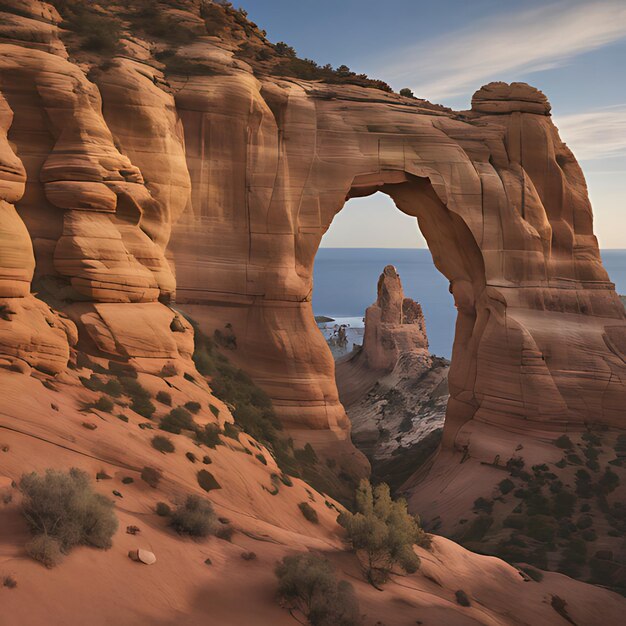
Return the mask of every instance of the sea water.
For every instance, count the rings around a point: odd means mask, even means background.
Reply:
[[[320,325],[327,339],[336,330],[334,325],[344,323],[353,331],[348,334],[350,343],[358,343],[362,335],[363,318],[366,308],[376,301],[378,277],[387,264],[394,265],[398,270],[406,296],[418,301],[423,307],[431,352],[450,359],[453,341],[456,313],[447,280],[435,267],[428,249],[320,248],[317,253],[314,270],[313,310],[315,314],[334,318],[335,322]],[[606,250],[601,252],[604,264],[619,293],[626,294],[626,250]]]

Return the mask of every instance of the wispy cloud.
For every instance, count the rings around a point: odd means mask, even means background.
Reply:
[[[622,0],[561,0],[540,7],[481,19],[460,30],[394,51],[379,68],[373,68],[388,80],[412,87],[418,95],[435,101],[472,92],[489,80],[510,78],[511,74],[529,73],[559,67],[573,56],[596,49],[626,37],[626,2]]]
[[[572,150],[578,160],[591,160],[605,158],[626,156],[626,104],[617,106],[607,107],[594,111],[555,117],[555,123],[559,129],[561,138],[565,141]]]

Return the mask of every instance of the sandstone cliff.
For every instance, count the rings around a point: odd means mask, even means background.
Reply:
[[[412,505],[449,531],[471,508],[479,486],[495,485],[503,474],[494,460],[515,458],[522,444],[527,465],[560,462],[561,452],[551,443],[565,431],[578,436],[589,427],[610,430],[612,441],[624,427],[626,314],[601,263],[583,174],[552,122],[547,97],[527,84],[492,83],[476,92],[470,111],[458,112],[384,91],[384,84],[333,74],[323,81],[291,57],[283,57],[240,12],[201,0],[107,2],[100,5],[73,0],[4,0],[0,5],[0,371],[2,423],[10,451],[0,459],[8,483],[30,467],[78,464],[94,472],[99,464],[137,472],[150,458],[149,436],[140,414],[129,407],[130,422],[99,415],[97,440],[82,424],[81,406],[97,399],[80,381],[130,368],[152,395],[172,388],[177,402],[200,401],[203,422],[223,425],[234,418],[195,369],[193,328],[171,305],[191,315],[208,335],[217,330],[228,336],[229,356],[267,393],[286,432],[298,450],[307,444],[351,475],[367,473],[367,463],[351,444],[349,421],[338,397],[333,360],[315,325],[311,305],[313,261],[322,236],[347,198],[383,191],[406,213],[416,217],[439,270],[448,278],[458,312],[442,450],[427,474],[407,483]],[[567,599],[576,623],[589,625],[603,607],[616,621],[620,612],[614,596],[553,575],[535,589],[521,583],[517,571],[495,560],[477,560],[504,582],[494,583],[480,600],[492,613],[459,615],[450,590],[476,577],[462,565],[453,577],[437,558],[467,559],[441,539],[441,551],[416,587],[430,598],[426,612],[435,619],[452,613],[448,623],[546,622],[555,612],[541,601],[545,589]],[[329,511],[319,533],[306,528],[292,505],[307,492],[303,482],[289,495],[249,494],[250,477],[267,482],[271,473],[236,445],[220,452],[217,475],[228,485],[219,504],[239,519],[247,537],[269,535],[272,545],[337,546],[337,529]],[[165,605],[158,575],[136,593],[148,597],[136,611],[143,619],[171,621],[182,611],[198,623],[207,616],[198,582],[205,570],[191,546],[180,558],[178,545],[157,528],[152,536],[166,542],[170,568],[181,558],[188,566],[171,596],[184,599],[164,617],[154,613]],[[43,620],[74,579],[86,580],[95,571],[87,555],[79,555],[66,576],[43,590],[41,607],[26,603],[22,595],[11,596],[9,609],[32,623]],[[106,572],[98,609],[106,619],[115,614],[111,601],[134,580],[133,570],[120,570],[106,553],[98,563]],[[190,461],[163,461],[172,494],[197,488]],[[38,587],[41,577],[10,542],[3,556]],[[128,501],[125,521],[144,515],[154,498],[138,490]],[[245,588],[261,607],[270,589],[267,570]],[[81,619],[92,610],[93,588],[85,584],[74,593]],[[216,614],[223,621],[233,604],[219,572],[210,577],[226,598]],[[280,623],[284,616],[268,606],[259,623]],[[17,537],[19,520],[14,505],[6,513]],[[522,600],[519,619],[507,611],[512,599]],[[263,555],[270,562],[284,549],[269,547]],[[377,619],[385,614],[365,590]],[[433,589],[432,578],[446,580],[442,591]],[[77,618],[61,611],[59,624]],[[224,565],[228,548],[218,551]]]

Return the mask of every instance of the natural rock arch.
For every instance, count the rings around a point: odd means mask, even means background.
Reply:
[[[600,262],[584,179],[572,154],[561,141],[549,115],[550,107],[544,95],[527,85],[495,83],[476,93],[471,111],[460,114],[400,105],[390,100],[367,100],[360,89],[300,84],[275,80],[244,86],[254,106],[227,112],[215,91],[202,114],[194,91],[193,112],[185,113],[188,95],[183,88],[176,98],[189,140],[187,149],[193,188],[202,196],[202,185],[219,192],[220,209],[209,220],[185,211],[175,229],[171,246],[177,265],[178,301],[209,330],[231,323],[238,340],[235,358],[269,393],[284,424],[297,441],[329,448],[346,439],[349,426],[337,398],[330,355],[315,327],[310,303],[313,260],[321,237],[348,197],[383,190],[406,213],[417,215],[439,269],[448,277],[459,314],[450,383],[451,395],[444,443],[449,448],[466,449],[486,460],[513,452],[494,445],[483,429],[503,428],[552,438],[551,433],[583,428],[585,423],[620,425],[626,373],[624,311]],[[208,177],[202,163],[218,159],[223,143],[197,142],[200,120],[205,138],[219,123],[219,133],[241,138],[242,146],[227,143],[228,152],[246,155],[233,180],[220,173]],[[230,102],[236,80],[224,85],[223,102]]]

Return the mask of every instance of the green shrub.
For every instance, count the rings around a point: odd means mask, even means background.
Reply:
[[[172,453],[175,451],[175,447],[169,438],[161,435],[157,435],[152,438],[151,442],[153,447],[157,450],[163,453]]]
[[[512,491],[514,489],[515,485],[509,478],[502,480],[499,484],[499,488],[502,494],[505,495]]]
[[[96,402],[92,404],[93,408],[103,412],[111,413],[114,408],[114,404],[109,398],[105,396],[101,396]]]
[[[189,495],[186,499],[184,503],[180,505],[171,513],[170,522],[171,527],[178,533],[195,537],[205,537],[214,533],[217,527],[217,518],[211,503],[195,495]]]
[[[217,489],[221,489],[221,486],[212,474],[206,470],[203,469],[198,471],[197,475],[197,479],[199,486],[207,492],[213,490]]]
[[[542,515],[536,515],[529,518],[527,524],[527,533],[529,537],[543,543],[549,543],[555,540],[556,529],[556,525],[551,517]]]
[[[112,544],[111,540],[118,527],[118,522],[113,510],[113,502],[92,490],[87,474],[73,467],[69,472],[49,470],[42,476],[35,473],[24,475],[20,482],[20,488],[23,494],[22,511],[33,534],[38,537],[37,541],[28,548],[31,555],[38,554],[46,565],[53,564],[56,552],[68,553],[75,545],[88,545],[107,550]]]
[[[200,403],[193,401],[189,401],[184,404],[184,408],[191,413],[195,414],[199,413],[201,407]]]
[[[168,517],[171,513],[171,507],[166,503],[162,502],[158,502],[156,505],[155,510],[157,515],[161,517]]]
[[[493,502],[482,497],[475,500],[473,508],[478,511],[481,511],[487,513],[491,513],[493,508]]]
[[[365,553],[365,573],[368,581],[374,585],[378,582],[385,582],[394,564],[399,564],[405,571],[412,573],[418,569],[420,561],[413,549],[413,545],[427,545],[430,541],[419,525],[418,520],[408,513],[406,502],[402,500],[395,501],[391,499],[389,488],[386,484],[380,484],[373,488],[369,481],[362,479],[356,493],[356,514],[346,511],[339,514],[338,521],[347,531],[347,537],[355,551]]]
[[[524,566],[520,568],[526,573],[532,580],[536,582],[540,582],[543,580],[544,576],[541,571],[529,566]]]
[[[319,523],[318,515],[315,509],[307,502],[300,502],[298,506],[304,517],[310,522],[315,524]]]
[[[119,398],[123,393],[123,388],[119,381],[115,379],[110,379],[104,384],[103,391],[107,394],[112,397]]]
[[[156,410],[156,408],[152,402],[148,399],[142,398],[138,398],[131,401],[130,409],[147,419],[151,419],[152,416]]]
[[[469,599],[465,591],[461,590],[457,590],[455,593],[455,597],[457,602],[460,606],[467,607],[471,606],[470,600]]]
[[[141,479],[149,485],[150,487],[155,488],[157,487],[162,477],[162,473],[158,469],[146,466],[141,470]]]
[[[158,391],[156,395],[156,400],[162,404],[166,405],[167,406],[171,406],[172,402],[171,394],[169,392],[163,391]]]
[[[362,624],[358,602],[352,586],[347,581],[337,581],[329,562],[314,555],[285,556],[277,566],[275,572],[278,579],[278,598],[292,614],[300,616],[313,626],[356,626]]]
[[[400,95],[406,97],[411,98],[415,98],[415,96],[413,92],[410,88],[401,88],[399,92]]]
[[[593,525],[593,518],[589,515],[584,515],[580,516],[576,524],[578,528],[578,529],[583,530],[589,528]]]
[[[605,472],[600,479],[599,483],[602,490],[606,495],[612,492],[618,487],[620,483],[620,479],[618,475],[613,471],[610,468],[606,467]]]
[[[182,407],[173,408],[165,417],[163,417],[159,425],[160,429],[175,434],[180,434],[182,430],[195,430],[196,425],[190,412],[186,409]]]
[[[303,449],[295,449],[295,455],[296,459],[308,465],[313,465],[318,463],[318,458],[316,453],[314,449],[310,443],[306,443]]]
[[[239,440],[239,436],[241,431],[237,426],[227,421],[224,425],[224,435],[229,438],[231,438],[237,441]]]
[[[267,461],[264,455],[260,453],[259,453],[255,455],[255,458],[260,461],[263,465],[267,465]]]
[[[567,435],[564,434],[554,441],[554,445],[555,445],[560,448],[565,449],[570,449],[574,446],[573,445],[570,439]]]
[[[215,425],[211,424],[207,424],[203,429],[199,428],[196,431],[195,437],[198,442],[203,444],[210,448],[214,449],[216,446],[221,444],[220,433],[219,428]]]
[[[220,412],[218,407],[212,404],[209,404],[209,408],[211,412],[216,418],[220,416],[219,415]]]
[[[185,455],[188,460],[193,463],[195,463],[197,462],[197,458],[194,453],[190,452],[187,452]]]

